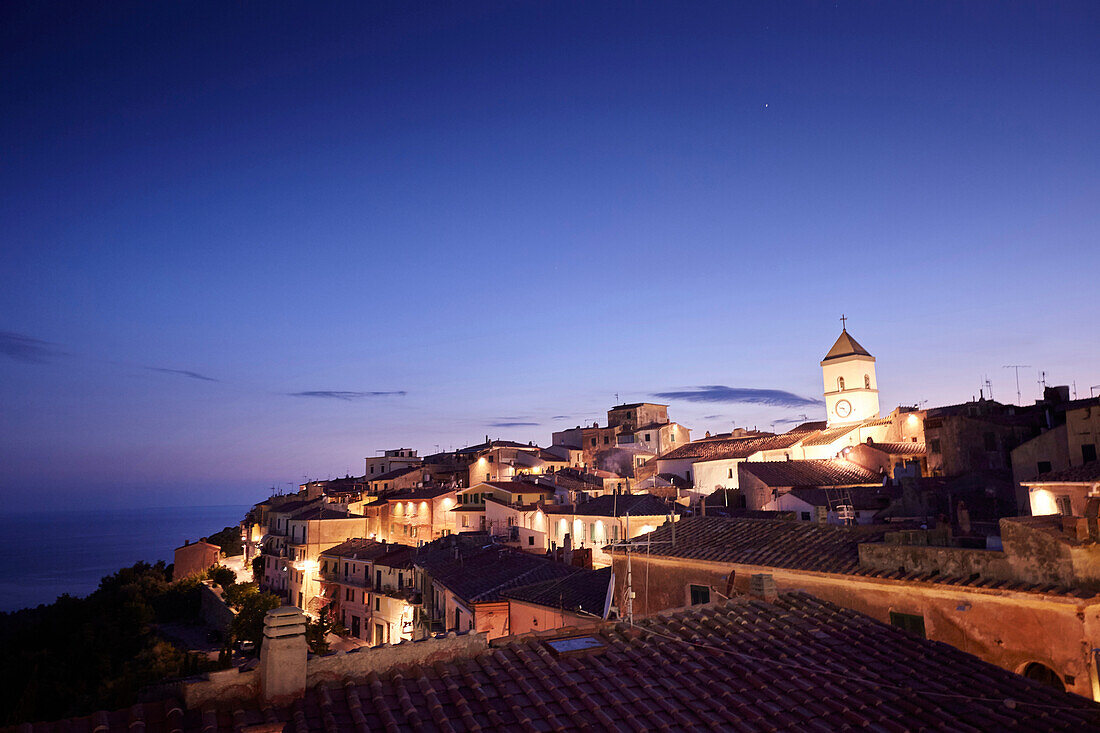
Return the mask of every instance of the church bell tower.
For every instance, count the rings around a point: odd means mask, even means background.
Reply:
[[[821,362],[828,427],[854,423],[879,416],[879,401],[875,368],[875,358],[848,333],[845,326],[837,340]]]

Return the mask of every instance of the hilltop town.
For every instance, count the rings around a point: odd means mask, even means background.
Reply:
[[[605,421],[554,432],[546,447],[500,439],[421,457],[414,448],[392,448],[365,460],[364,475],[304,483],[297,493],[258,502],[242,526],[246,555],[260,586],[313,616],[327,609],[349,639],[374,647],[449,631],[482,631],[491,639],[626,615],[646,615],[751,592],[750,577],[769,574],[779,590],[799,588],[930,639],[944,641],[1007,669],[1093,698],[1095,662],[1081,652],[1079,639],[1095,634],[1100,604],[1089,590],[1100,578],[1098,539],[1100,399],[1071,399],[1067,387],[1047,387],[1042,400],[1025,407],[985,399],[950,406],[880,408],[875,358],[845,328],[820,362],[826,416],[778,434],[744,429],[692,439],[691,430],[672,419],[665,404],[615,404]],[[1032,610],[1025,624],[1015,610],[1022,601]],[[1033,633],[1058,626],[1065,633]]]
[[[240,525],[245,573],[284,604],[266,615],[259,659],[179,683],[174,701],[136,706],[142,720],[178,728],[277,730],[297,719],[301,728],[471,729],[519,726],[634,728],[658,725],[761,728],[802,727],[831,709],[859,725],[977,727],[1100,728],[1097,653],[1100,643],[1100,398],[1071,399],[1067,387],[1049,387],[1034,405],[1009,405],[985,398],[942,407],[880,407],[875,357],[844,329],[820,362],[826,416],[780,433],[743,429],[695,437],[659,403],[612,405],[606,420],[552,433],[546,446],[494,438],[464,448],[421,456],[415,448],[391,448],[365,459],[363,475],[303,483],[296,493],[260,500]],[[203,574],[224,560],[217,546],[198,541],[176,550],[176,575]],[[326,621],[328,653],[310,654],[304,637],[319,618]],[[100,713],[101,730],[128,727],[138,712]],[[785,691],[792,662],[810,684]],[[720,696],[702,692],[716,678],[731,686]],[[731,692],[751,678],[770,688]],[[894,690],[905,690],[919,701],[908,707]]]

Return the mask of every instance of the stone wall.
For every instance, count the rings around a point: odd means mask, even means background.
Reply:
[[[1064,585],[1100,588],[1100,545],[1091,540],[1079,541],[1075,532],[1065,532],[1063,517],[1026,517],[1001,520],[1002,541],[1009,556],[1015,576],[1021,580],[1036,583],[1056,583]]]
[[[399,665],[429,665],[435,662],[467,657],[489,649],[485,634],[477,633],[457,634],[450,632],[445,635],[419,641],[408,641],[393,645],[389,644],[311,657],[307,664],[307,687],[328,683],[340,683],[349,678],[361,679],[372,672],[382,673]]]
[[[201,678],[182,681],[180,693],[185,706],[189,709],[204,707],[223,707],[235,702],[258,699],[260,678],[257,669],[242,672],[235,668],[212,672]]]
[[[938,573],[944,576],[965,578],[975,574],[994,580],[1013,580],[1013,568],[1004,552],[940,546],[885,544],[859,544],[860,567],[870,569],[911,573]]]
[[[362,679],[372,672],[382,673],[399,665],[429,665],[439,661],[468,657],[489,649],[486,635],[481,633],[454,634],[450,633],[419,641],[373,647],[309,657],[306,668],[306,687],[312,687],[321,684],[338,684],[348,679]],[[209,673],[203,677],[181,682],[180,694],[187,708],[207,707],[224,708],[240,702],[259,699],[260,690],[260,672],[255,669],[243,672],[235,668]]]

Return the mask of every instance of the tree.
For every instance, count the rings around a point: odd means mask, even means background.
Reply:
[[[243,545],[241,535],[241,529],[238,527],[226,527],[207,538],[208,542],[219,546],[226,557],[230,557],[243,554]]]
[[[202,657],[179,650],[156,636],[155,624],[172,620],[197,619],[200,605],[197,580],[169,583],[169,569],[162,563],[140,563],[103,578],[97,590],[84,599],[61,595],[55,603],[0,616],[0,727],[30,720],[48,720],[87,714],[94,710],[118,708],[134,705],[142,688],[165,679],[207,670],[214,666]]]
[[[321,608],[318,621],[308,620],[306,627],[306,639],[311,651],[316,654],[326,654],[329,650],[330,646],[326,639],[327,634],[334,631],[336,626],[330,618],[329,607]]]
[[[227,601],[232,597],[231,605],[238,611],[230,626],[230,632],[234,640],[239,641],[243,640],[252,641],[258,648],[262,643],[264,619],[267,612],[281,605],[281,599],[273,594],[260,592],[254,584],[233,585],[227,595]]]
[[[213,580],[215,584],[225,589],[236,582],[236,575],[234,571],[226,567],[218,565],[208,569],[207,576],[209,579]]]

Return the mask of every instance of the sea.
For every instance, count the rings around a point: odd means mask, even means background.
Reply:
[[[97,588],[102,577],[142,560],[151,563],[161,560],[172,562],[175,549],[187,540],[194,541],[239,523],[250,507],[246,505],[227,505],[118,509],[86,509],[0,515],[0,613],[52,602],[60,595],[85,596]]]

